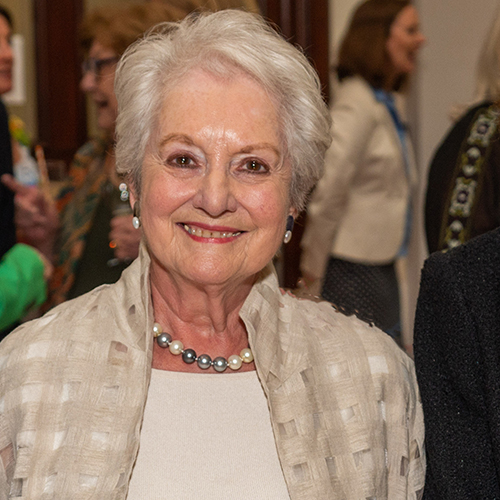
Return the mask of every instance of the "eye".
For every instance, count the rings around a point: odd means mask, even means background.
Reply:
[[[186,155],[178,155],[168,159],[169,164],[180,167],[190,167],[194,166],[194,162],[192,158]]]
[[[244,167],[247,171],[254,173],[266,173],[269,171],[269,167],[265,164],[255,159],[252,159],[245,162]]]

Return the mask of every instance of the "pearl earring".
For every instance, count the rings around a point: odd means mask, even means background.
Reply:
[[[286,244],[291,240],[294,223],[294,219],[292,215],[289,215],[287,218],[286,227],[286,231],[284,237],[284,243]]]
[[[139,206],[138,202],[136,202],[134,203],[133,212],[133,217],[132,222],[133,226],[135,229],[139,229],[141,225],[141,222],[139,216]]]

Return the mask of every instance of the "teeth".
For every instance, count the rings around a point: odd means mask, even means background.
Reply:
[[[199,237],[208,238],[227,238],[237,236],[242,232],[228,232],[210,231],[199,228],[192,227],[185,224],[183,226],[186,231],[187,232],[192,235],[195,235]]]

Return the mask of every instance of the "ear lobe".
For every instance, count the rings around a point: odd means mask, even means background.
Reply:
[[[136,194],[135,187],[133,183],[134,182],[129,182],[129,201],[132,208],[133,208],[135,203],[138,202],[138,197]]]

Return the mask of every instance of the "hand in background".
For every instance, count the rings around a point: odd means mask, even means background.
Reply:
[[[113,217],[110,223],[111,229],[109,237],[110,239],[110,244],[114,249],[115,257],[120,260],[134,260],[138,255],[139,249],[139,245],[142,235],[142,231],[134,228],[132,224],[132,215],[123,215]]]
[[[53,256],[54,245],[59,225],[59,217],[54,202],[39,187],[27,186],[16,181],[10,174],[6,174],[1,177],[1,181],[15,194],[15,221],[17,229],[20,233],[22,240],[31,245],[45,255],[47,259],[52,260]]]
[[[45,281],[49,281],[52,276],[54,269],[54,267],[51,262],[47,259],[45,255],[39,251],[35,249],[37,251],[38,255],[44,266],[43,277]]]

